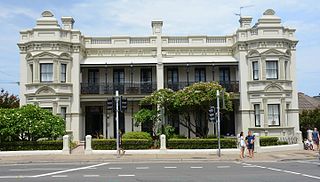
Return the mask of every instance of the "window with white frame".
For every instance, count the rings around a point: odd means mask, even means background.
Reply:
[[[278,61],[266,61],[266,78],[267,80],[278,79]]]
[[[280,126],[280,105],[278,104],[268,104],[268,125],[271,126]]]
[[[260,127],[261,126],[260,113],[260,104],[254,104],[254,111],[255,121],[255,125],[256,127]]]
[[[43,82],[52,82],[53,80],[53,64],[51,63],[41,63],[40,66],[40,81]]]
[[[254,61],[252,62],[253,76],[253,80],[259,80],[259,66],[258,61]]]
[[[66,81],[66,74],[67,64],[61,64],[61,71],[60,69],[61,75],[60,73],[61,77],[60,75],[60,81],[61,83],[65,83]]]

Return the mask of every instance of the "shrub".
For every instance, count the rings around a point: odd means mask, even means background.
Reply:
[[[260,139],[260,146],[270,146],[281,145],[285,145],[289,143],[285,141],[279,141],[279,138],[275,136],[276,137],[272,136],[261,136]]]
[[[126,132],[128,133],[124,133],[122,137],[124,139],[141,139],[152,140],[152,138],[150,134],[146,132]]]
[[[153,146],[153,142],[152,140],[142,139],[123,139],[122,141],[122,145],[123,149],[127,150],[130,149],[149,149]],[[114,139],[95,139],[93,140],[92,141],[92,149],[95,150],[116,150],[116,140]]]
[[[5,142],[1,142],[0,145],[0,150],[3,151],[11,151],[30,150],[62,150],[63,146],[63,141],[61,140],[48,140],[46,141],[21,141]]]
[[[33,105],[27,105],[16,109],[0,109],[0,137],[1,141],[19,141],[19,140],[23,141],[27,140],[32,141],[36,141],[41,138],[45,138],[56,139],[61,136],[65,133],[64,120],[59,116],[54,115],[50,112],[37,106]]]
[[[167,143],[167,147],[171,149],[211,149],[218,148],[218,139],[169,139]],[[237,140],[234,138],[229,138],[227,139],[221,139],[221,148],[236,148],[237,146]]]
[[[175,139],[187,139],[187,137],[183,135],[172,134],[174,135],[170,138]]]

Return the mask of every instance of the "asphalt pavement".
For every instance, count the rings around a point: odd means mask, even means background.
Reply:
[[[320,181],[320,161],[314,160],[276,161],[268,161],[264,162],[260,161],[208,161],[194,160],[176,161],[160,160],[158,161],[122,161],[100,162],[79,162],[57,163],[47,163],[9,164],[0,164],[0,181],[12,182],[19,181],[35,182],[58,181],[75,181],[79,182],[86,181],[104,181],[111,182],[122,181],[126,182],[137,181],[143,182],[184,181],[195,181],[199,182],[216,181],[242,181],[249,182],[260,181],[271,182],[280,181],[284,182],[305,181]]]

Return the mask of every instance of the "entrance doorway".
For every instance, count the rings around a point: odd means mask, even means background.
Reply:
[[[103,107],[101,106],[86,106],[85,111],[85,135],[90,135],[94,138],[98,138],[103,135]]]

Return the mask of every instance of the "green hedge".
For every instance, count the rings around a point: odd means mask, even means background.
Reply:
[[[169,139],[167,143],[167,148],[172,149],[214,149],[218,148],[218,139]],[[234,138],[224,138],[222,139],[221,140],[221,148],[236,148],[237,146],[237,140]]]
[[[152,140],[152,138],[150,134],[146,132],[126,132],[128,133],[124,133],[122,137],[124,139],[141,139]]]
[[[31,150],[62,150],[63,146],[63,141],[61,140],[49,140],[47,141],[19,141],[5,142],[1,142],[0,145],[0,150],[3,151],[12,151]]]
[[[289,143],[284,141],[279,141],[279,138],[278,137],[268,136],[261,136],[260,139],[260,146],[270,146],[281,145],[285,145]]]
[[[153,142],[152,140],[140,139],[123,139],[122,141],[122,145],[123,149],[127,150],[130,149],[149,149],[153,146]],[[116,150],[116,140],[114,139],[93,139],[92,142],[92,149],[95,150]]]

